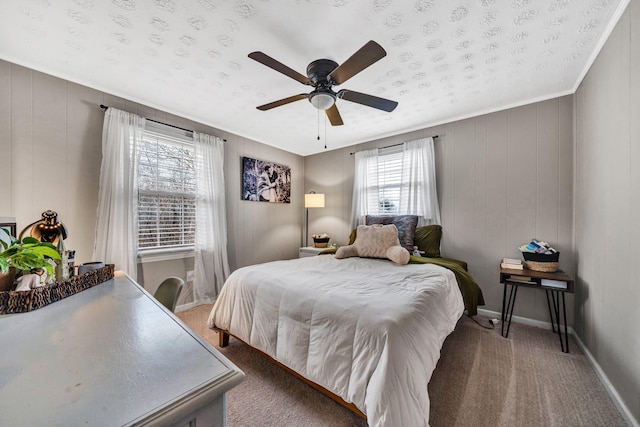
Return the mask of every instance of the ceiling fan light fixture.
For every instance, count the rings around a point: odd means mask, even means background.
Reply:
[[[335,103],[336,99],[335,95],[328,93],[317,93],[310,95],[309,100],[312,105],[319,110],[326,110],[332,107]]]

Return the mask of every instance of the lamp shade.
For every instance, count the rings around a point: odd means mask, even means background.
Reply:
[[[324,208],[325,206],[325,194],[309,193],[305,195],[305,208]]]

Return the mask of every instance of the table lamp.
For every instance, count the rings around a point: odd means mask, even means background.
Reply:
[[[325,208],[325,194],[319,194],[314,191],[310,191],[309,193],[305,194],[306,221],[305,234],[305,246],[308,246],[308,226],[309,208]]]
[[[48,210],[42,213],[42,218],[28,225],[22,229],[18,238],[22,241],[23,234],[31,227],[30,236],[33,237],[42,242],[49,242],[55,245],[61,236],[63,240],[67,238],[67,230],[65,225],[61,222],[57,220],[57,213],[50,210]]]

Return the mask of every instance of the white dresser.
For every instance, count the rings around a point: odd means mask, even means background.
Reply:
[[[225,393],[244,379],[244,374],[231,362],[187,327],[126,275],[118,271],[114,279],[32,312],[0,316],[0,426],[125,426],[134,425],[187,426],[222,426],[226,424]]]

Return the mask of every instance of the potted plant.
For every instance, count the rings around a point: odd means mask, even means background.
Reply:
[[[33,269],[45,269],[50,276],[54,275],[54,267],[47,259],[61,260],[61,257],[53,244],[46,242],[41,242],[32,237],[26,237],[21,241],[10,235],[8,231],[3,229],[2,231],[9,235],[10,241],[8,244],[0,239],[0,249],[3,249],[0,253],[0,291],[4,291],[11,290],[16,276],[26,271],[29,272]]]

